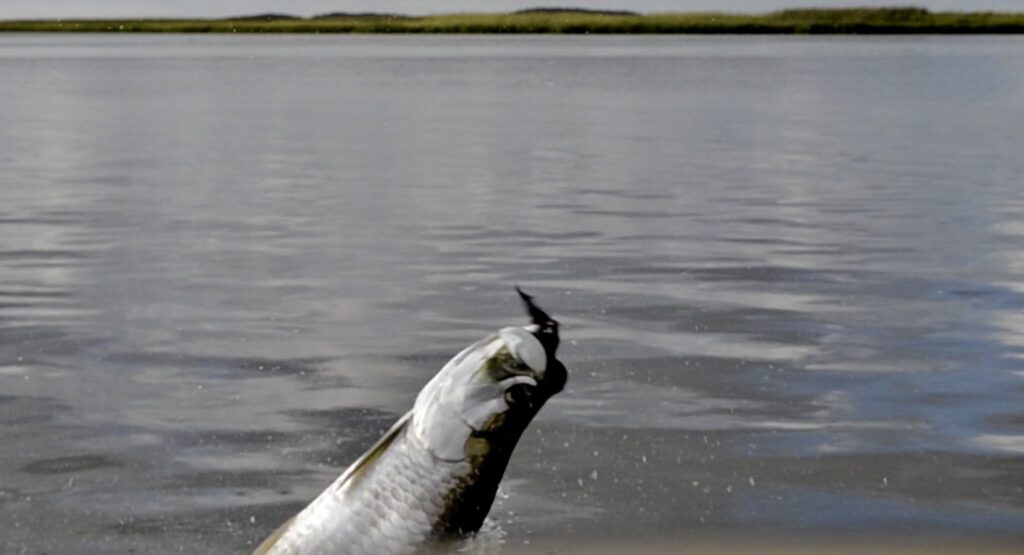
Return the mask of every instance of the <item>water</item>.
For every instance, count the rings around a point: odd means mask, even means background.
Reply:
[[[0,45],[0,553],[244,553],[321,489],[410,405],[416,392],[455,351],[498,326],[525,321],[511,286],[521,284],[562,322],[570,386],[544,409],[516,452],[493,513],[513,546],[601,539],[808,537],[1022,538],[1024,510],[1024,42],[1020,38],[366,37],[4,36]]]

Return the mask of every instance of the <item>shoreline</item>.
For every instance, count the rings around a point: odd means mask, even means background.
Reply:
[[[110,19],[12,20],[0,21],[0,32],[13,33],[51,32],[78,33],[110,33],[327,34],[351,33],[392,34],[813,34],[823,35],[868,34],[1024,34],[1024,13],[934,12],[919,8],[854,9],[794,9],[762,14],[707,13],[658,13],[654,14],[544,9],[500,14],[472,13],[417,16],[390,14],[332,14],[303,18],[282,14],[269,14],[218,19]]]

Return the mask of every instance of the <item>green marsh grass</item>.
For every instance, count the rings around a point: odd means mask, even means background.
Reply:
[[[640,14],[575,11],[541,11],[499,14],[466,13],[416,17],[381,14],[335,14],[305,19],[288,16],[255,16],[227,19],[48,20],[24,21],[0,21],[0,32],[136,32],[159,33],[467,33],[490,34],[536,33],[551,34],[917,34],[1024,33],[1024,13],[935,13],[919,8],[879,8],[875,9],[810,9],[788,10],[756,15],[716,13],[676,13]]]

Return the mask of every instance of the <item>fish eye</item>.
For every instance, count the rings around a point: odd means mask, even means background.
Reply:
[[[509,406],[525,402],[530,396],[530,387],[525,384],[515,384],[508,388],[504,393],[504,399]]]

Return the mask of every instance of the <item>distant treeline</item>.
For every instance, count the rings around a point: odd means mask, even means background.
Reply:
[[[505,14],[459,14],[419,16],[379,13],[329,13],[307,19],[283,14],[264,14],[223,19],[173,19],[0,21],[0,32],[128,32],[215,33],[546,33],[581,34],[915,34],[1024,33],[1024,13],[934,13],[922,8],[817,9],[793,9],[764,14],[686,13],[641,14],[627,11],[599,11],[563,8],[538,8]]]

